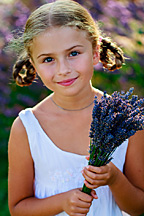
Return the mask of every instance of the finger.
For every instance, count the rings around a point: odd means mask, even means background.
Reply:
[[[75,213],[74,216],[86,216],[86,214],[79,213]]]
[[[82,172],[83,177],[89,182],[92,184],[94,184],[93,180],[94,181],[97,180],[101,180],[109,178],[108,177],[108,173],[100,174],[95,173],[86,169],[83,169]]]
[[[89,211],[90,206],[89,208],[87,208],[75,207],[74,211],[72,212],[82,214],[86,215]]]
[[[89,209],[91,205],[92,201],[90,202],[84,201],[79,199],[76,204],[77,207],[84,208],[88,208]],[[93,198],[90,199],[93,200]]]
[[[103,186],[107,184],[106,183],[104,180],[95,181],[95,182],[96,183],[92,184],[85,180],[84,183],[86,186],[87,187],[90,189],[95,189],[99,187],[99,186]]]
[[[85,167],[86,169],[92,172],[99,174],[103,174],[107,172],[108,172],[108,166],[107,165],[99,167],[89,165]]]
[[[94,199],[98,199],[98,197],[95,190],[93,190],[91,191],[91,195]]]
[[[96,173],[92,172],[85,168],[82,170],[82,176],[83,174],[84,178],[88,177],[92,179],[95,179]]]
[[[75,213],[71,215],[78,216],[86,216],[88,212],[86,213]]]
[[[93,197],[92,196],[82,192],[82,190],[79,196],[79,198],[82,202],[87,203],[91,203],[93,199]]]

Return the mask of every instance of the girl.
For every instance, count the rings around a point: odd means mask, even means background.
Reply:
[[[66,215],[83,216],[81,215],[117,216],[122,215],[121,210],[128,212],[129,214],[138,215],[144,212],[144,147],[143,143],[144,137],[143,131],[139,132],[121,145],[116,151],[113,156],[113,161],[106,166],[98,167],[87,166],[86,154],[88,156],[89,142],[89,132],[94,98],[95,94],[100,100],[102,93],[100,90],[93,88],[90,81],[93,73],[93,66],[97,64],[100,60],[106,69],[113,70],[121,67],[124,60],[122,52],[118,47],[107,39],[101,39],[100,33],[97,26],[87,10],[72,0],[59,0],[52,3],[45,4],[32,13],[28,19],[25,28],[23,36],[19,39],[21,48],[23,47],[23,51],[14,66],[13,71],[13,75],[15,80],[18,85],[23,86],[30,85],[34,79],[37,73],[47,88],[51,89],[53,93],[35,106],[19,112],[19,116],[14,122],[11,131],[9,142],[9,208],[12,216],[35,216]],[[84,182],[92,191],[91,196],[84,193],[80,190]],[[111,60],[107,52],[108,48],[115,56],[115,63]],[[94,188],[97,192],[96,196]]]

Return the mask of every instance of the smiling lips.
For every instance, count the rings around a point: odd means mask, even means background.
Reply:
[[[65,86],[69,86],[74,83],[74,82],[77,78],[78,77],[70,79],[69,79],[58,82],[56,82],[60,85]]]

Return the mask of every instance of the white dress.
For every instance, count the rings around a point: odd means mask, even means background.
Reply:
[[[27,108],[19,113],[19,116],[26,130],[28,138],[31,154],[34,162],[35,174],[34,189],[35,187],[35,197],[40,198],[44,198],[63,192],[76,188],[82,187],[83,185],[84,179],[81,173],[81,171],[88,163],[84,156],[64,151],[57,147],[50,139],[44,131],[40,125],[38,121],[34,115],[31,108]],[[97,187],[96,192],[98,196],[98,199],[94,200],[87,215],[90,216],[122,216],[122,213],[116,203],[108,186],[102,186],[98,188]],[[128,143],[128,139],[114,152],[112,161],[122,172],[123,170]],[[67,214],[63,212],[57,215],[61,216],[66,216]]]

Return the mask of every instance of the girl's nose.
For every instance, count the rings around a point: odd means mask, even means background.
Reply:
[[[69,64],[67,60],[65,59],[63,59],[59,61],[58,66],[58,74],[61,75],[65,75],[71,72],[71,69]]]

